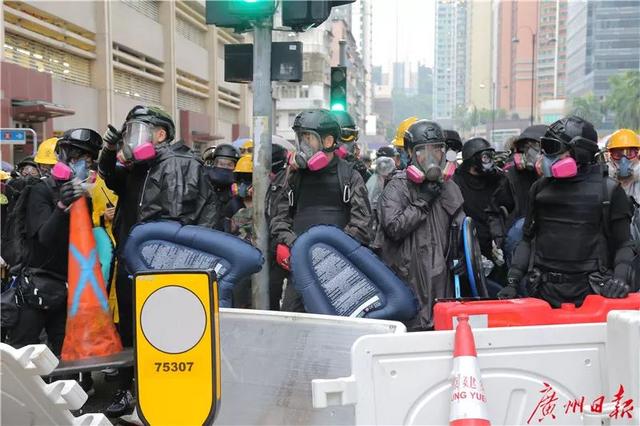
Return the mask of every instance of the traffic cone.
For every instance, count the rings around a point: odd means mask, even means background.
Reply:
[[[474,339],[467,315],[459,315],[455,334],[454,353],[452,376],[452,388],[449,426],[487,426],[491,424],[488,418],[487,404],[485,392],[481,379]]]
[[[68,272],[68,311],[66,327],[66,332],[61,355],[63,360],[68,361],[81,359],[96,356],[106,356],[122,351],[122,345],[111,318],[106,291],[92,228],[92,224],[86,199],[82,197],[72,204],[70,215],[70,226]]]

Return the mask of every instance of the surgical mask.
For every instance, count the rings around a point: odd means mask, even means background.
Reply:
[[[447,150],[445,157],[446,161],[443,171],[443,180],[446,181],[452,179],[455,172],[457,168],[457,153],[453,150]]]
[[[577,175],[577,162],[571,157],[560,158],[557,156],[545,156],[542,158],[541,165],[541,170],[544,177],[552,177],[560,179],[564,179],[573,177]]]
[[[524,153],[516,152],[513,157],[514,165],[517,170],[535,170],[535,165],[541,155],[539,151],[532,147],[529,147]]]
[[[416,147],[412,162],[413,164],[407,168],[407,177],[415,183],[421,183],[426,180],[433,182],[442,181],[443,170],[446,160],[444,144],[430,144]]]
[[[225,168],[219,167],[207,167],[206,172],[209,178],[214,185],[221,187],[227,187],[233,184],[234,179],[233,170]]]
[[[322,149],[322,140],[317,133],[309,131],[302,131],[296,134],[299,148],[295,155],[294,160],[297,166],[301,169],[308,169],[311,171],[317,171],[326,167],[329,163],[329,159],[325,152]]]
[[[131,121],[126,123],[123,135],[124,144],[121,153],[124,162],[139,161],[147,161],[155,158],[156,152],[153,140],[153,132],[154,128],[146,123],[139,121]]]

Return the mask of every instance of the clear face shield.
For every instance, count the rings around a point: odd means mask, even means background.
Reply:
[[[387,157],[380,157],[375,160],[375,173],[383,178],[387,178],[396,168],[394,159]]]
[[[415,162],[422,170],[425,174],[426,179],[430,181],[436,181],[441,178],[446,159],[445,156],[446,145],[442,143],[440,144],[430,144],[420,145],[415,148],[414,158]]]
[[[155,157],[156,153],[154,145],[154,134],[156,128],[146,123],[137,120],[133,120],[126,123],[123,135],[123,139],[124,143],[121,152],[122,162],[125,163],[133,161],[142,161],[149,160]]]
[[[295,156],[295,161],[298,167],[302,169],[308,168],[311,171],[317,171],[327,166],[329,162],[329,159],[322,149],[323,149],[322,139],[317,132],[308,130],[301,130],[296,132],[296,139],[298,151]]]

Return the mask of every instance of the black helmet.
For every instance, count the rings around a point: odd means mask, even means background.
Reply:
[[[404,148],[413,150],[415,146],[423,144],[445,144],[445,140],[444,133],[438,123],[423,119],[415,122],[405,131],[404,138]]]
[[[475,155],[481,152],[494,149],[486,139],[480,137],[476,137],[468,140],[464,143],[462,150],[462,157],[463,161],[467,161],[472,159]]]
[[[533,141],[540,142],[540,139],[545,135],[549,128],[549,126],[542,124],[538,124],[526,128],[516,139],[514,142],[514,147],[517,148],[519,144],[529,141]]]
[[[175,125],[169,114],[157,107],[150,107],[138,105],[131,109],[126,118],[125,122],[132,120],[138,120],[156,127],[161,127],[165,129],[167,133],[167,142],[173,141],[175,137]]]
[[[17,163],[16,168],[16,169],[21,170],[23,167],[30,166],[38,168],[38,164],[35,161],[33,156],[27,156]]]
[[[463,145],[462,140],[458,132],[454,130],[444,130],[445,141],[447,148],[452,150],[458,152],[462,151]]]
[[[545,134],[541,139],[541,147],[545,154],[550,155],[556,155],[564,151],[569,150],[573,158],[580,164],[587,164],[595,161],[595,155],[599,151],[597,143],[598,137],[597,132],[591,123],[576,116],[570,116],[559,120],[550,125]]]
[[[210,146],[209,148],[208,146],[202,154],[202,161],[206,163],[206,162],[214,160],[213,159],[213,154],[216,148],[216,146]]]
[[[358,140],[359,136],[359,131],[358,127],[352,117],[348,112],[344,111],[331,111],[331,113],[339,124],[341,130],[340,137],[340,141],[344,143],[348,143],[353,142]]]
[[[61,155],[61,153],[63,157],[68,156],[70,150],[74,148],[84,151],[90,154],[93,159],[97,159],[100,150],[103,142],[102,137],[94,130],[83,128],[66,130],[58,141],[55,150],[56,154]]]
[[[376,158],[385,157],[393,158],[399,154],[397,150],[394,147],[390,146],[383,146],[377,150],[376,154]]]
[[[340,141],[341,127],[330,111],[323,109],[315,109],[301,112],[296,117],[292,128],[295,132],[307,130],[316,132],[322,138],[330,135],[334,137],[334,141],[336,144]]]
[[[288,151],[282,146],[277,144],[272,144],[272,163],[271,170],[273,173],[277,173],[285,167],[287,162]]]
[[[240,158],[240,154],[237,148],[230,144],[226,143],[217,146],[212,154],[211,160],[214,160],[219,157],[224,157],[229,158],[237,162]]]

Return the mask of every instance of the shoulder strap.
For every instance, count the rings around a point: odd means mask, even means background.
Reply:
[[[355,170],[353,164],[346,161],[339,159],[338,164],[337,171],[339,183],[342,195],[342,199],[343,203],[348,204],[350,203],[351,195],[351,185],[350,185],[353,174]]]

